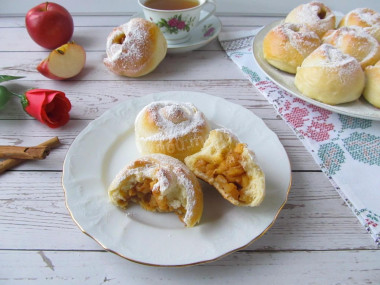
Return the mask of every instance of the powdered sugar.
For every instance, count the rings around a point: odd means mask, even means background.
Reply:
[[[279,32],[284,34],[287,38],[292,46],[304,57],[305,57],[314,49],[319,45],[319,38],[317,34],[309,30],[306,25],[300,24],[287,23],[283,23],[275,28]]]
[[[331,44],[340,49],[344,52],[346,52],[346,49],[352,49],[352,46],[356,50],[356,54],[352,54],[360,63],[370,60],[378,55],[380,47],[379,44],[375,38],[366,32],[363,28],[356,26],[344,26],[332,32],[331,34],[324,38],[324,41]]]
[[[324,59],[320,62],[320,66],[331,69],[338,73],[342,82],[351,81],[351,74],[358,72],[356,71],[361,71],[361,67],[358,61],[353,57],[342,52],[338,49],[328,44],[322,44],[316,51],[320,52]]]
[[[347,14],[347,18],[349,18],[354,14],[358,16],[360,20],[368,26],[368,27],[376,25],[380,25],[380,14],[370,9],[366,8],[358,8],[351,11],[351,12]]]
[[[108,58],[106,60],[112,63],[116,61],[121,59],[128,67],[129,70],[132,63],[136,69],[140,67],[142,63],[139,63],[142,59],[147,50],[147,43],[149,43],[149,33],[144,26],[143,19],[135,18],[117,28],[109,35],[107,39],[106,50]]]
[[[323,3],[315,1],[302,5],[301,6],[300,12],[298,14],[300,20],[304,23],[315,25],[324,25],[329,22],[332,17],[334,17],[334,13],[328,13],[328,11],[323,9],[324,5]]]
[[[139,139],[145,140],[160,141],[179,138],[190,133],[195,133],[207,123],[203,114],[191,103],[182,103],[170,101],[160,101],[158,102],[153,102],[142,109],[136,119],[135,125],[139,126],[144,114],[148,114],[149,118],[154,122],[158,130],[150,133]]]
[[[323,44],[319,49],[321,50],[323,55],[325,56],[325,60],[324,63],[329,66],[337,66],[346,64],[346,63],[351,61],[355,61],[355,59],[349,55],[345,54],[338,49],[333,47],[332,45],[327,44]]]

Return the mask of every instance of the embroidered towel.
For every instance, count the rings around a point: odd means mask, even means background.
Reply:
[[[254,37],[259,30],[252,31],[232,32],[220,32],[219,41],[229,57],[235,62],[252,83],[272,105],[301,141],[327,176],[334,187],[374,239],[377,245],[380,245],[380,121],[373,121],[337,114],[306,102],[283,90],[265,76],[253,58],[252,47]]]

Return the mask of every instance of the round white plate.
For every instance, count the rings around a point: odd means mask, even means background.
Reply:
[[[183,43],[177,44],[168,44],[168,48],[167,53],[182,53],[191,51],[199,48],[206,45],[216,38],[221,31],[222,25],[219,19],[214,15],[213,15],[204,22],[204,23],[197,27],[191,32],[191,36],[189,40]],[[144,18],[143,12],[140,12],[132,17],[137,17]],[[201,19],[205,14],[207,12],[201,11]]]
[[[294,83],[294,75],[282,71],[272,66],[264,59],[262,45],[266,34],[273,28],[278,25],[282,21],[276,21],[266,26],[255,36],[253,46],[253,55],[258,65],[269,78],[283,89],[297,97],[298,97],[310,103],[325,109],[345,115],[366,119],[376,120],[380,120],[380,110],[370,104],[362,97],[353,102],[332,106],[334,105],[328,105],[310,98],[302,94],[297,88]]]
[[[239,105],[233,104],[223,99],[202,93],[177,91],[152,94],[124,102],[107,111],[100,117],[89,124],[77,137],[72,144],[66,156],[63,168],[63,185],[67,206],[73,219],[84,233],[88,234],[106,249],[130,260],[143,264],[163,266],[180,266],[197,264],[214,260],[246,246],[264,234],[272,225],[287,199],[291,182],[291,170],[287,154],[275,133],[268,129],[264,122],[248,110]],[[234,206],[222,198],[216,190],[202,182],[204,194],[204,212],[199,225],[187,229],[174,213],[158,213],[145,211],[138,205],[132,205],[126,210],[121,210],[109,202],[107,189],[116,174],[129,162],[139,157],[135,144],[134,127],[135,117],[142,108],[151,102],[161,100],[173,100],[193,103],[206,115],[213,127],[223,126],[231,130],[256,153],[258,161],[266,175],[266,197],[260,206],[253,208]]]

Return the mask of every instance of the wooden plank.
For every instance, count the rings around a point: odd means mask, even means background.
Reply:
[[[32,52],[45,52],[47,57],[49,50],[41,47],[32,40],[23,26],[19,28],[5,28],[1,29],[2,34],[2,38],[6,40],[0,41],[0,52],[19,52],[23,51]],[[114,27],[105,27],[101,26],[97,27],[90,26],[92,27],[75,27],[75,32],[73,36],[72,40],[79,44],[83,46],[87,53],[94,51],[105,51],[107,37]],[[220,50],[219,45],[208,45],[208,46],[200,48],[200,50]],[[96,37],[91,37],[88,35],[93,35],[96,34]],[[23,43],[15,45],[14,42]]]
[[[0,249],[24,249],[31,250],[38,249],[61,250],[97,250],[102,249],[99,245],[87,236],[83,234],[72,220],[65,205],[60,172],[29,172],[13,171],[2,175],[0,179],[0,204],[2,211],[0,219],[0,227],[2,234],[0,238]],[[370,236],[359,223],[352,211],[348,208],[326,178],[324,174],[319,172],[314,173],[296,172],[293,176],[293,182],[288,201],[274,225],[265,235],[247,248],[249,250],[268,250],[272,251],[285,250],[322,250],[375,249],[376,247]]]
[[[232,284],[238,281],[247,284],[252,284],[252,280],[257,284],[377,284],[380,269],[379,262],[380,252],[375,250],[360,250],[356,251],[342,251],[332,252],[328,251],[294,252],[274,252],[270,254],[262,252],[239,252],[228,256],[218,261],[207,264],[189,267],[177,268],[150,267],[133,263],[108,252],[85,252],[33,251],[6,251],[0,252],[0,258],[2,265],[0,272],[0,281],[4,284],[15,284],[28,282],[28,284],[59,284],[63,283],[78,284],[178,284]]]
[[[129,16],[99,17],[77,17],[81,20],[80,25],[76,25],[73,37],[73,40],[84,47],[87,52],[105,50],[106,42],[107,37],[114,27],[126,22],[129,20]],[[24,19],[21,17],[5,17],[0,19],[0,26],[3,39],[8,39],[0,41],[0,52],[18,52],[22,51],[35,52],[49,52],[45,49],[36,44],[30,37],[24,25]],[[261,17],[256,18],[248,17],[221,17],[222,25],[224,31],[238,31],[243,30],[256,29],[277,20],[282,18],[270,17]],[[213,41],[212,44],[202,47],[198,50],[220,50],[220,47],[217,41]],[[96,33],[97,37],[90,37],[88,36]],[[15,46],[15,42],[23,43]],[[94,19],[96,19],[95,23],[93,24]]]
[[[0,138],[0,145],[34,145],[57,135],[62,143],[62,145],[56,149],[52,150],[48,158],[44,160],[40,161],[27,162],[14,169],[19,170],[61,170],[63,161],[67,151],[71,143],[74,139],[88,124],[91,120],[82,120],[72,119],[69,123],[62,127],[57,129],[51,129],[34,119],[28,120],[2,120],[0,127],[0,133],[3,134]],[[288,154],[293,170],[320,170],[310,155],[293,133],[282,120],[264,120],[268,127],[278,135]],[[22,129],[22,135],[19,134]]]
[[[193,52],[191,58],[186,54],[168,54],[156,69],[151,73],[143,77],[136,79],[128,78],[116,75],[110,72],[102,63],[105,56],[104,48],[102,51],[88,52],[86,64],[84,70],[73,80],[67,82],[87,80],[96,81],[108,81],[112,80],[131,81],[158,80],[162,81],[175,80],[223,80],[227,79],[232,80],[245,78],[244,75],[238,68],[226,55],[224,51],[201,51]],[[25,80],[46,80],[46,77],[42,76],[36,69],[37,65],[49,54],[45,52],[22,52],[18,53],[12,52],[1,52],[2,59],[0,63],[0,74],[4,74],[18,76],[26,76]],[[18,82],[24,81],[21,78]]]
[[[75,28],[80,27],[115,27],[128,21],[132,15],[136,15],[136,13],[126,13],[123,15],[111,15],[107,16],[103,15],[73,15],[73,17]],[[268,24],[272,22],[284,18],[282,17],[261,16],[255,17],[244,16],[228,15],[219,15],[217,12],[217,16],[222,23],[223,27],[231,26],[240,27],[256,27]],[[0,28],[25,28],[25,20],[24,16],[0,16]]]
[[[72,108],[71,115],[72,119],[94,119],[98,117],[110,108],[120,103],[135,97],[141,97],[153,93],[172,91],[185,91],[200,92],[215,96],[224,98],[233,103],[241,105],[251,110],[257,115],[265,119],[277,119],[277,115],[275,111],[265,98],[250,82],[247,78],[240,80],[199,80],[194,82],[189,80],[171,81],[145,81],[138,80],[105,82],[103,81],[83,81],[70,83],[70,81],[61,81],[45,80],[36,82],[34,81],[21,81],[7,84],[8,88],[14,92],[21,94],[31,86],[35,86],[48,89],[62,90],[72,103]],[[0,113],[0,119],[31,119],[22,109],[18,98],[14,97]]]
[[[294,0],[280,1],[278,0],[271,2],[259,0],[240,0],[232,2],[228,0],[217,0],[217,13],[247,15],[251,16],[258,15],[274,15],[286,15],[292,9],[300,4],[300,1]],[[67,9],[73,14],[116,14],[133,13],[141,10],[141,8],[136,1],[132,1],[110,0],[104,3],[102,1],[90,6],[87,2],[80,2],[73,0],[55,0]],[[40,3],[40,1],[34,0],[14,0],[1,2],[0,10],[0,14],[23,15],[31,8]],[[327,0],[322,1],[333,10],[338,10],[346,13],[355,8],[362,7],[364,4],[359,0],[345,0],[344,6],[340,1]],[[380,5],[377,0],[366,0],[365,6],[376,10],[380,10]]]

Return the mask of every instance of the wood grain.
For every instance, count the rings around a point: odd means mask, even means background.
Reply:
[[[268,253],[262,252],[237,252],[211,264],[181,268],[171,268],[149,267],[133,263],[107,252],[26,251],[18,252],[12,251],[0,252],[0,260],[7,260],[1,271],[8,272],[1,280],[10,284],[17,282],[28,282],[28,284],[51,284],[52,280],[56,282],[68,282],[72,284],[176,284],[184,284],[233,284],[237,281],[250,284],[254,278],[254,284],[376,284],[378,280],[374,273],[378,272],[378,250],[353,250],[336,252],[324,251],[296,252],[290,251]],[[17,267],[23,270],[13,270]]]
[[[184,54],[169,54],[154,72],[144,77],[135,79],[116,76],[108,71],[102,64],[105,53],[105,38],[112,28],[128,20],[130,14],[109,16],[99,15],[74,15],[75,29],[74,40],[83,45],[87,52],[87,61],[85,69],[78,77],[67,81],[53,81],[42,76],[35,69],[38,63],[48,55],[49,51],[38,46],[30,38],[25,30],[24,17],[0,17],[0,74],[27,76],[20,80],[2,83],[11,90],[21,94],[30,88],[44,88],[64,91],[72,103],[71,120],[66,126],[51,130],[23,112],[19,100],[11,100],[0,113],[0,145],[35,145],[54,136],[59,136],[62,145],[51,152],[47,159],[23,164],[0,176],[0,284],[32,283],[109,284],[180,284],[188,282],[206,284],[229,284],[239,282],[250,284],[378,284],[380,250],[349,208],[332,186],[325,175],[295,135],[273,108],[222,50],[217,40],[195,51]],[[136,264],[104,251],[100,245],[81,231],[73,221],[65,204],[64,192],[61,185],[63,163],[68,149],[77,136],[90,122],[121,102],[152,93],[177,90],[204,92],[243,106],[264,120],[267,126],[276,133],[287,152],[292,168],[292,186],[287,203],[271,229],[262,237],[244,249],[215,262],[186,268],[163,268],[149,267]],[[255,29],[279,19],[275,17],[222,16],[223,30],[235,31]]]

